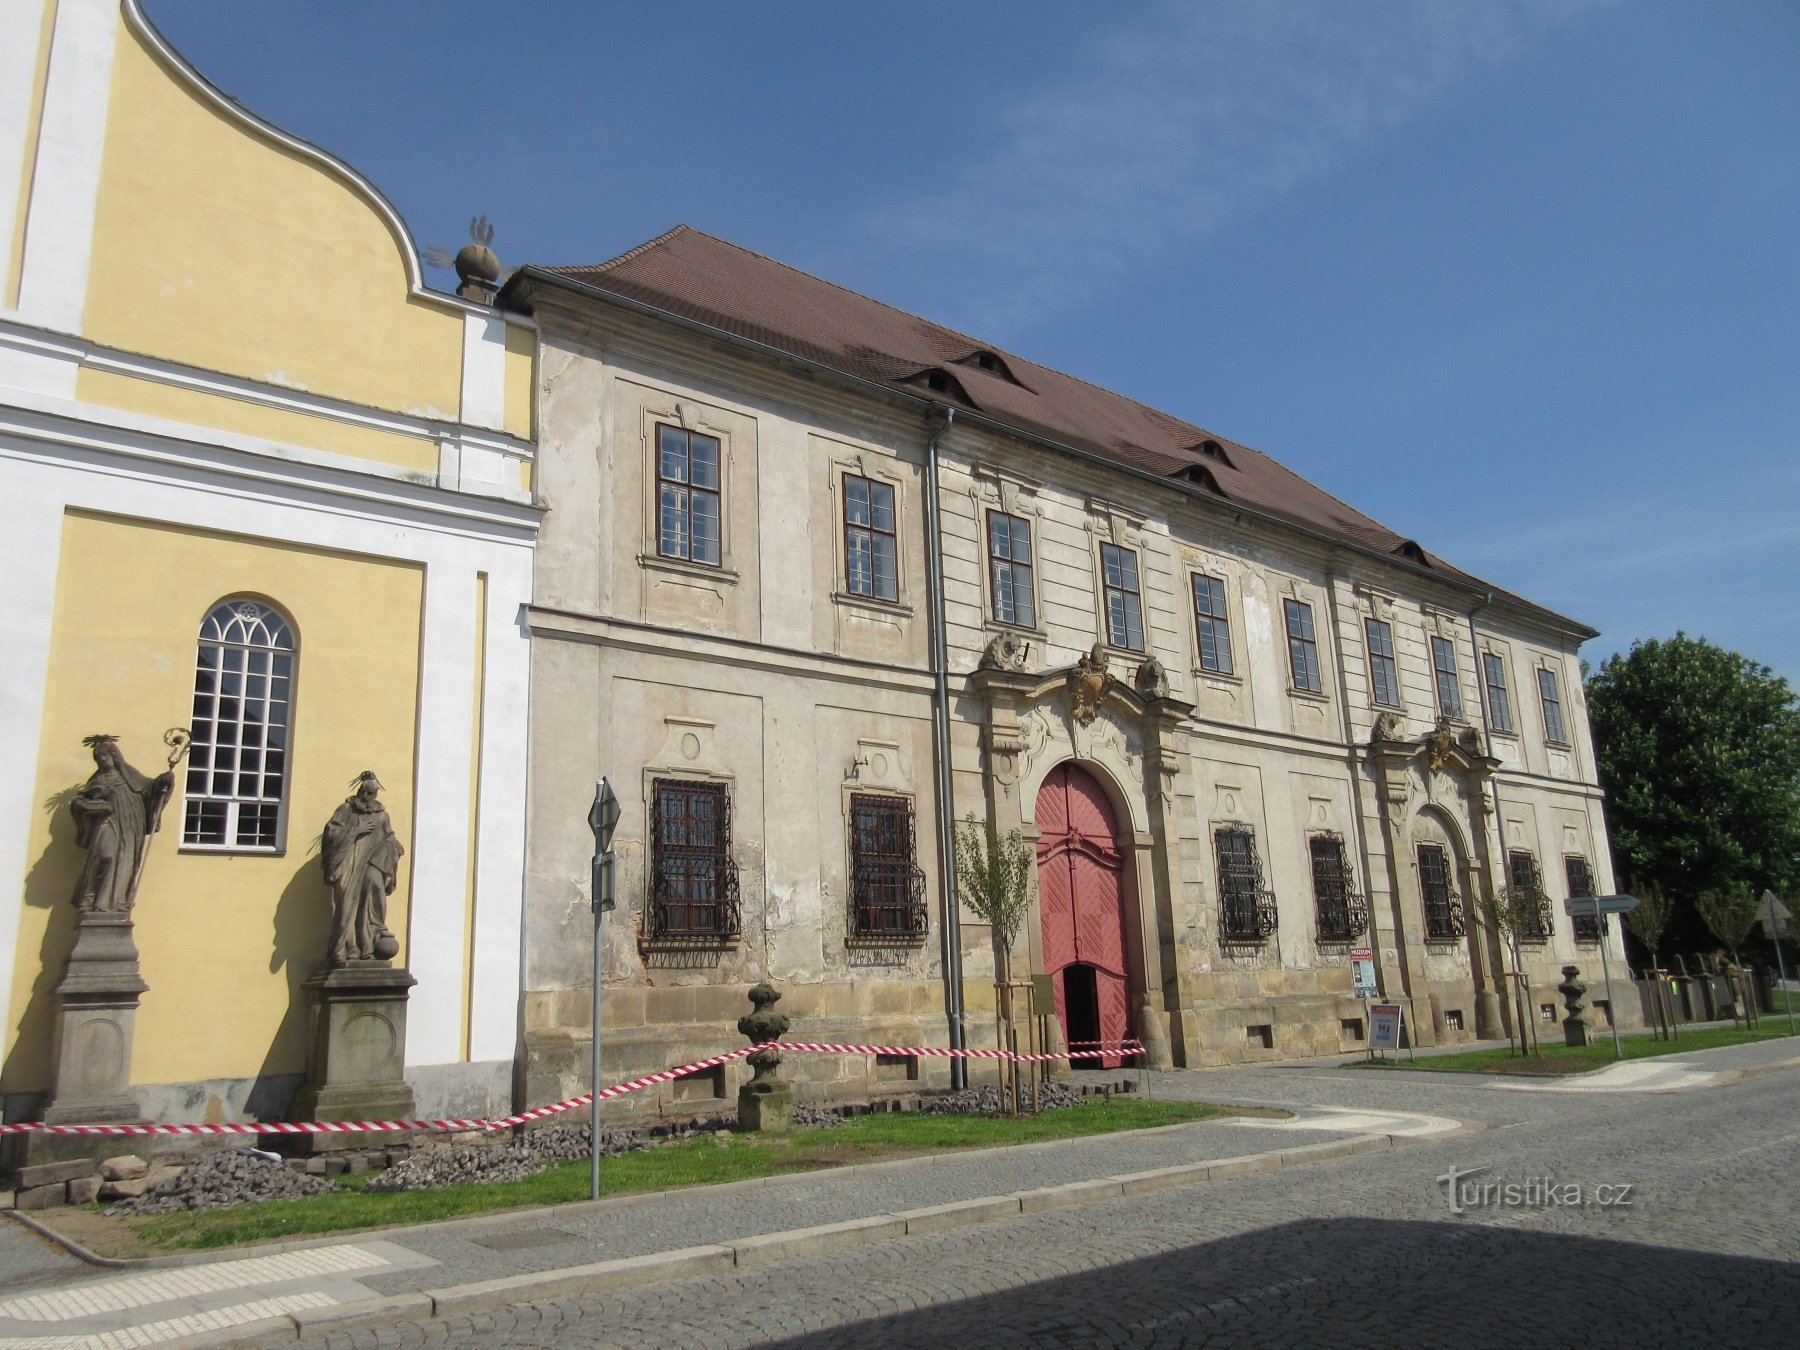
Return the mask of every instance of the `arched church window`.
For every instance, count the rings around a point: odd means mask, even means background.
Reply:
[[[184,847],[273,852],[281,847],[290,764],[293,690],[297,649],[292,623],[274,606],[251,597],[234,597],[218,603],[200,625],[191,725],[193,736],[187,763],[182,840]]]

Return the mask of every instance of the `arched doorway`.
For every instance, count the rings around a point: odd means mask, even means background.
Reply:
[[[1035,811],[1044,969],[1053,979],[1056,1013],[1069,1044],[1123,1041],[1129,1034],[1122,881],[1123,862],[1113,809],[1092,774],[1067,762],[1053,769],[1038,792]],[[1076,1061],[1077,1067],[1119,1067],[1122,1056]]]

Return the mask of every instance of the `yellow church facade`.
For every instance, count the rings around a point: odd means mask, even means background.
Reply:
[[[369,770],[403,850],[385,919],[414,978],[405,1059],[421,1113],[474,1115],[510,1105],[518,1018],[528,656],[519,610],[529,599],[538,510],[532,496],[535,331],[531,320],[426,287],[414,243],[394,208],[350,166],[251,115],[207,83],[158,35],[134,0],[0,0],[0,565],[9,583],[0,599],[0,740],[12,751],[0,781],[0,1100],[7,1120],[32,1119],[51,1089],[57,987],[73,936],[84,858],[70,804],[95,767],[86,737],[109,736],[139,774],[173,773],[173,790],[148,846],[132,907],[143,983],[128,1081],[145,1116],[165,1121],[281,1116],[306,1073],[309,1007],[304,981],[325,967],[333,900],[320,866],[320,830]]]

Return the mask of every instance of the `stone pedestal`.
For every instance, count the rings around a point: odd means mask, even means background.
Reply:
[[[1566,965],[1561,968],[1564,978],[1557,988],[1565,1003],[1566,1014],[1562,1023],[1567,1047],[1585,1047],[1591,1043],[1591,1029],[1585,1001],[1587,986],[1579,977],[1579,968],[1573,965]]]
[[[416,1116],[414,1095],[404,1078],[408,992],[417,982],[408,972],[379,961],[353,961],[345,966],[311,976],[305,983],[313,999],[308,1079],[295,1098],[291,1115],[294,1120],[409,1120]],[[393,1136],[365,1133],[305,1135],[313,1152],[377,1145]]]
[[[149,988],[141,977],[129,914],[89,913],[80,918],[62,982],[57,986],[58,1004],[54,1044],[52,1089],[43,1117],[48,1124],[141,1123],[141,1114],[130,1087],[135,1015],[141,994]]]
[[[738,1094],[738,1129],[744,1132],[786,1133],[792,1126],[794,1114],[793,1088],[787,1081],[770,1077],[754,1079],[742,1085]]]

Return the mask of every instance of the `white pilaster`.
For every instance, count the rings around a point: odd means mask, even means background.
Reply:
[[[79,333],[84,313],[116,41],[121,22],[117,0],[59,0],[53,35],[36,162],[30,190],[18,314],[24,321],[67,333]]]
[[[30,152],[28,132],[40,50],[41,24],[45,0],[0,0],[0,305],[12,293],[12,252],[25,164]]]

